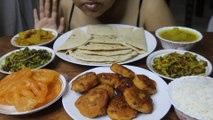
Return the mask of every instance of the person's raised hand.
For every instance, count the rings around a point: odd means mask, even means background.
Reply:
[[[49,28],[54,29],[58,31],[58,33],[62,33],[64,30],[64,17],[60,18],[60,22],[58,26],[57,23],[57,0],[53,0],[52,5],[52,10],[50,10],[50,0],[45,0],[45,2],[44,4],[44,0],[40,0],[39,3],[39,15],[36,8],[35,10],[34,8],[34,22],[35,28]]]

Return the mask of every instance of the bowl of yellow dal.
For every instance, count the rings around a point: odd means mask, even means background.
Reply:
[[[201,41],[203,37],[202,34],[198,31],[192,28],[179,26],[166,26],[168,27],[163,27],[156,30],[155,33],[155,34],[160,41],[161,45],[164,49],[173,49],[190,50],[197,42]]]

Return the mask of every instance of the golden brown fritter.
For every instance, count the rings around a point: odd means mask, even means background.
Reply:
[[[139,89],[135,87],[130,87],[132,88],[126,88],[123,93],[124,96],[126,101],[130,106],[132,108],[140,112],[145,113],[151,113],[153,111],[153,107],[152,100],[148,93],[145,91],[139,90]]]
[[[111,99],[115,94],[113,87],[109,86],[111,85],[105,84],[101,84],[96,87],[92,89],[99,88],[101,88],[106,90],[107,91],[109,96],[110,96]]]
[[[81,93],[89,90],[95,86],[99,83],[99,81],[97,77],[96,73],[92,72],[89,72],[76,78],[72,83],[71,89],[77,92]]]
[[[110,68],[111,70],[117,74],[118,74],[124,77],[130,78],[134,78],[135,74],[134,72],[127,68],[119,64],[115,63],[113,63]]]
[[[153,80],[144,75],[136,75],[134,79],[133,80],[134,85],[141,90],[146,90],[149,94],[153,94],[156,93],[157,89],[156,91],[156,82]]]
[[[107,111],[108,116],[112,119],[115,120],[130,120],[134,118],[135,118],[138,112],[130,107],[125,100],[123,95],[118,95],[120,96],[115,96],[111,101],[108,106]]]
[[[119,81],[119,78],[117,74],[113,73],[99,73],[101,74],[97,74],[97,75],[99,79],[101,84],[107,84],[113,87],[115,86],[115,83],[116,85]]]
[[[85,116],[90,118],[94,118],[98,116],[104,115],[106,112],[108,102],[109,98],[107,91],[105,89],[97,88],[98,89],[93,89],[88,92],[85,94],[79,97],[79,99],[75,102],[75,106],[77,107],[81,114]]]
[[[121,78],[121,80],[115,85],[115,89],[118,94],[123,93],[124,89],[134,86],[134,84],[132,80],[133,79],[125,78]]]

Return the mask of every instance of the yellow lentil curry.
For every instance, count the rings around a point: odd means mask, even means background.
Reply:
[[[192,42],[197,40],[198,39],[198,35],[195,33],[191,31],[184,29],[177,28],[173,28],[173,29],[164,30],[159,34],[160,36],[161,37],[167,40],[175,42]]]

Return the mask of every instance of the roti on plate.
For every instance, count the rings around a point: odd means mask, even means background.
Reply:
[[[72,34],[58,50],[65,50],[65,54],[66,53],[76,59],[88,62],[100,62],[107,63],[122,62],[130,59],[138,55],[138,54],[142,54],[146,52],[147,50],[147,46],[145,37],[144,30],[143,28],[127,27],[122,27],[103,25],[88,25],[86,31],[81,30],[78,28],[74,30]]]
[[[98,62],[107,63],[122,62],[136,56],[138,53],[134,51],[131,52],[127,54],[123,55],[107,56],[93,55],[81,53],[80,51],[74,50],[75,51],[69,50],[68,53],[69,51],[69,55],[71,55],[71,56],[80,60],[91,62]]]
[[[71,35],[59,49],[58,49],[59,51],[62,50],[74,49],[81,45],[86,44],[89,40],[91,37],[91,35],[86,32],[79,29],[75,29],[75,31],[74,29]]]

